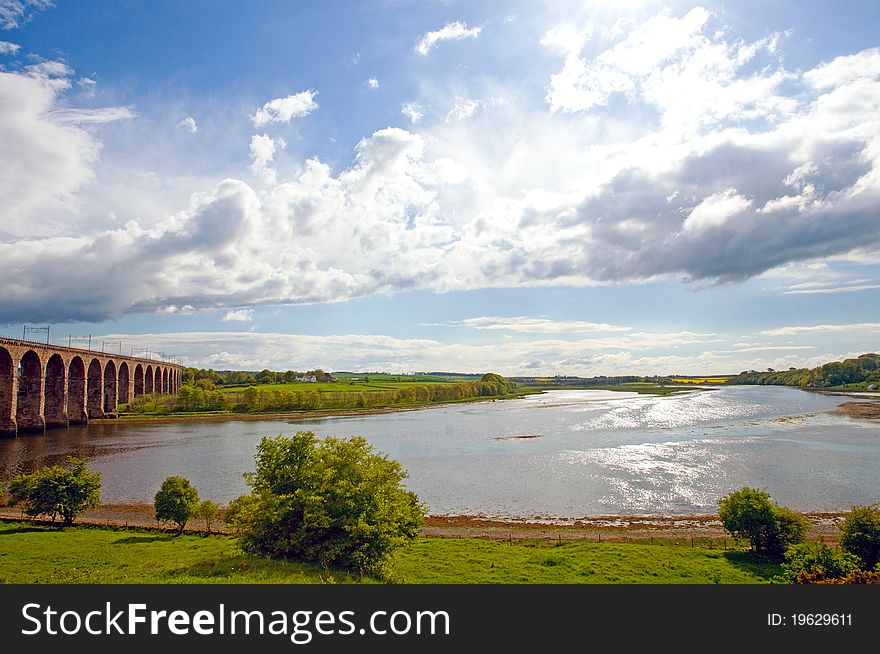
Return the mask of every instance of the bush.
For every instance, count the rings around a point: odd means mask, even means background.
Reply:
[[[880,513],[875,506],[856,506],[851,509],[840,526],[840,544],[843,549],[859,558],[861,569],[870,571],[875,569],[880,559]]]
[[[801,514],[785,507],[779,507],[771,502],[769,494],[761,490],[745,487],[740,490],[733,492],[719,500],[719,516],[725,529],[735,537],[749,540],[753,551],[777,555],[783,554],[788,546],[803,542],[809,524]]]
[[[205,520],[206,525],[206,529],[210,534],[212,523],[219,513],[219,506],[211,500],[204,500],[196,507],[195,515]]]
[[[227,508],[226,521],[238,534],[245,551],[316,561],[326,566],[332,564],[366,573],[381,574],[392,550],[417,537],[425,511],[415,495],[400,484],[406,475],[398,462],[378,453],[361,436],[345,440],[329,437],[319,442],[312,432],[299,432],[293,437],[263,438],[255,455],[256,471],[245,476],[253,492],[234,501]]]
[[[787,552],[782,574],[777,580],[789,583],[805,584],[822,583],[833,583],[829,580],[840,579],[858,570],[858,558],[847,552],[824,544],[809,544],[805,543],[793,547]]]
[[[182,533],[188,520],[195,512],[199,502],[198,492],[185,477],[171,476],[164,481],[154,500],[154,507],[157,521],[173,522],[177,527],[177,534]]]
[[[23,502],[25,514],[34,517],[48,514],[53,522],[59,515],[62,519],[62,526],[72,525],[77,515],[100,504],[100,474],[92,472],[87,468],[87,459],[68,456],[65,467],[59,465],[45,467],[30,474],[19,474],[11,480],[8,490],[12,504]]]

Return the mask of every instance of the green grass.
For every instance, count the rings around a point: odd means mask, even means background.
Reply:
[[[378,380],[374,381],[372,376],[367,384],[363,382],[361,377],[346,381],[328,382],[300,382],[269,384],[253,384],[242,386],[226,387],[218,386],[217,389],[227,393],[241,393],[249,386],[254,385],[265,391],[287,390],[285,391],[332,393],[337,392],[342,393],[364,391],[396,390],[421,386],[434,386],[445,383],[456,383],[450,380],[424,381],[384,381]],[[355,381],[354,385],[349,381]]]
[[[242,554],[231,537],[186,534],[176,538],[156,531],[78,526],[63,531],[26,522],[0,522],[0,583],[316,583],[356,581],[355,576],[340,570],[327,571],[313,564],[275,560]],[[763,583],[781,572],[778,563],[744,552],[660,544],[528,541],[509,543],[479,539],[424,538],[394,553],[390,574],[392,581],[415,583]]]
[[[162,532],[143,530],[96,528],[80,526],[62,530],[25,523],[0,523],[0,582],[13,583],[322,583],[323,570],[317,566],[297,562],[277,561],[244,555],[229,536],[207,536],[186,534],[175,538]],[[333,572],[338,581],[350,580],[345,573]]]
[[[551,381],[546,384],[538,384],[525,386],[521,386],[518,390],[527,389],[535,389],[531,392],[539,392],[545,390],[600,390],[626,392],[633,392],[642,394],[665,395],[682,392],[683,386],[665,386],[649,382],[628,382],[619,384],[607,385],[588,385],[566,384],[555,384]]]
[[[403,581],[418,583],[556,583],[627,584],[663,583],[677,584],[744,583],[765,583],[782,571],[778,563],[743,551],[729,551],[660,544],[602,543],[591,541],[545,542],[539,541],[512,543],[465,538],[461,539],[421,539],[395,557],[395,571]]]

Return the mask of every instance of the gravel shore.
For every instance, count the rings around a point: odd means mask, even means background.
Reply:
[[[727,537],[716,515],[648,516],[621,516],[615,515],[572,518],[535,517],[521,520],[499,519],[481,516],[461,515],[431,515],[426,518],[422,531],[422,536],[458,538],[481,538],[497,540],[557,540],[648,541],[656,539],[678,540],[723,539]],[[158,529],[151,504],[123,504],[115,503],[102,505],[78,517],[76,523]],[[838,532],[837,526],[845,514],[838,512],[806,512],[811,525],[808,538],[831,543],[836,541]],[[23,519],[21,511],[16,507],[0,507],[0,519]],[[206,529],[203,519],[188,522],[187,531],[198,532]],[[212,531],[227,531],[221,518],[212,523]]]

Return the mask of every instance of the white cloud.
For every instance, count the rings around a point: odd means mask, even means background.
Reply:
[[[859,256],[867,262],[880,245],[876,208],[880,202],[880,80],[840,73],[839,82],[819,89],[804,83],[806,72],[788,73],[770,41],[743,43],[701,21],[672,26],[686,44],[667,44],[664,29],[680,19],[666,14],[629,26],[607,47],[592,42],[590,59],[630,80],[627,98],[640,120],[612,111],[550,111],[540,101],[546,89],[517,80],[425,89],[402,109],[419,129],[384,128],[366,136],[357,144],[352,161],[334,166],[302,152],[290,154],[291,170],[280,182],[274,168],[281,141],[259,133],[250,141],[250,177],[197,178],[167,201],[168,182],[146,162],[122,180],[142,174],[147,191],[133,200],[125,183],[99,185],[115,202],[84,211],[81,203],[101,147],[99,117],[122,117],[124,108],[77,110],[67,92],[73,80],[43,70],[0,75],[0,205],[3,209],[0,275],[18,280],[5,291],[0,321],[101,319],[168,305],[229,309],[258,304],[328,302],[415,289],[442,291],[496,287],[581,286],[670,277],[714,281],[741,280],[799,262]],[[425,110],[457,97],[466,98],[512,98],[447,124],[445,112]],[[295,104],[273,99],[254,115],[266,123],[283,122],[307,111],[311,95]],[[659,39],[664,55],[648,53],[650,67],[625,55]],[[845,277],[821,289],[873,285]],[[633,347],[633,340],[604,342],[609,347]],[[520,360],[562,361],[541,355]],[[114,274],[120,265],[132,275]],[[111,209],[120,219],[105,220]]]
[[[373,78],[369,78],[366,83],[367,87],[371,90],[378,90],[380,85],[378,79],[374,77]]]
[[[24,235],[34,237],[56,234],[60,224],[70,222],[69,213],[76,208],[76,194],[93,179],[93,165],[98,155],[100,143],[86,127],[92,124],[132,117],[128,108],[78,109],[62,105],[63,96],[70,83],[66,80],[50,76],[44,68],[23,74],[0,71],[0,141],[5,145],[0,152],[0,203],[4,207],[0,236]]]
[[[791,295],[802,295],[831,294],[850,293],[868,290],[880,289],[880,285],[874,284],[857,284],[857,285],[830,287],[792,289],[784,291],[784,294]]]
[[[286,147],[286,143],[283,138],[278,137],[273,139],[266,134],[260,135],[253,135],[250,144],[250,155],[252,162],[249,168],[252,173],[265,184],[270,185],[274,185],[277,181],[275,168],[273,167],[275,151]]]
[[[444,27],[438,30],[429,32],[423,35],[415,47],[416,52],[423,56],[425,56],[441,42],[448,40],[459,40],[469,38],[477,38],[482,29],[481,27],[469,28],[466,23],[456,21],[451,23],[447,23]]]
[[[156,313],[162,315],[193,315],[199,312],[192,306],[188,305],[179,306],[172,304],[164,306],[156,308]]]
[[[249,309],[242,309],[240,310],[234,310],[228,311],[222,319],[225,322],[250,322],[253,318],[253,310]]]
[[[16,54],[21,47],[17,44],[5,41],[0,41],[0,55],[7,54]]]
[[[193,117],[189,116],[181,120],[177,125],[177,127],[183,128],[191,134],[197,133],[198,129],[197,123]]]
[[[272,123],[288,123],[294,118],[301,118],[308,115],[319,107],[314,99],[318,92],[311,90],[307,90],[282,98],[274,99],[264,104],[251,118],[253,125],[259,127]]]
[[[412,124],[417,124],[424,118],[424,114],[422,111],[422,107],[416,101],[403,104],[401,108],[401,113],[407,117]]]
[[[747,344],[736,344],[734,352],[748,352],[771,351],[790,351],[816,349],[815,346],[780,345],[760,345],[750,346]]]
[[[722,226],[732,217],[745,211],[752,205],[751,201],[736,193],[736,190],[731,188],[719,193],[713,194],[706,198],[690,212],[683,224],[683,231],[687,233]]]
[[[447,326],[459,326],[482,330],[499,330],[523,333],[575,333],[603,331],[630,331],[632,328],[604,323],[598,323],[568,320],[553,320],[546,318],[522,316],[505,317],[493,316],[484,316],[437,324]]]
[[[84,124],[99,124],[113,122],[121,120],[135,118],[137,114],[130,107],[107,107],[105,108],[92,109],[78,108],[67,108],[54,110],[48,113],[53,120],[59,123]]]
[[[626,351],[599,351],[588,347],[589,339],[572,341],[552,340],[521,342],[506,340],[501,343],[480,344],[444,343],[429,339],[401,338],[378,334],[351,333],[336,335],[289,334],[242,331],[238,332],[200,332],[102,335],[95,338],[164,351],[186,353],[183,363],[190,366],[220,369],[309,369],[404,372],[445,369],[473,372],[496,372],[507,375],[575,374],[584,376],[626,374],[648,375],[661,374],[734,374],[742,370],[812,366],[857,355],[850,352],[821,351],[805,358],[802,351],[765,358],[755,358],[745,351],[739,357],[727,351],[709,351],[696,355],[665,349],[656,354]]]
[[[824,324],[809,326],[788,326],[764,331],[763,334],[771,336],[781,336],[826,333],[857,332],[875,332],[880,331],[880,323],[852,323],[850,324]]]
[[[29,73],[36,76],[55,77],[70,77],[74,72],[66,63],[59,61],[43,61],[39,63],[26,66],[25,70]]]
[[[804,75],[804,80],[815,88],[822,90],[833,88],[845,84],[862,81],[870,82],[876,80],[880,73],[880,48],[872,48],[853,55],[841,56],[812,70],[807,71]]]
[[[466,119],[472,117],[481,106],[480,101],[474,99],[456,97],[452,108],[448,113],[446,117],[446,122],[451,122]]]
[[[0,26],[4,29],[11,29],[20,27],[31,19],[38,12],[54,6],[53,0],[0,0]]]

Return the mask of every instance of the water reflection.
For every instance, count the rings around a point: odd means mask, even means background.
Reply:
[[[177,474],[191,478],[203,497],[224,503],[247,490],[241,475],[252,468],[256,445],[263,436],[309,429],[321,436],[365,435],[378,449],[400,460],[410,473],[408,484],[437,513],[477,513],[501,517],[576,516],[599,514],[712,512],[719,496],[745,484],[767,488],[778,501],[800,509],[847,509],[851,504],[877,502],[876,470],[880,459],[880,431],[876,423],[827,414],[841,399],[786,388],[733,387],[699,393],[661,397],[602,391],[561,391],[510,401],[447,406],[391,414],[295,421],[240,421],[132,426],[110,423],[0,441],[0,479],[60,461],[69,453],[87,457],[103,479],[102,498],[106,501],[150,501],[166,475]]]

